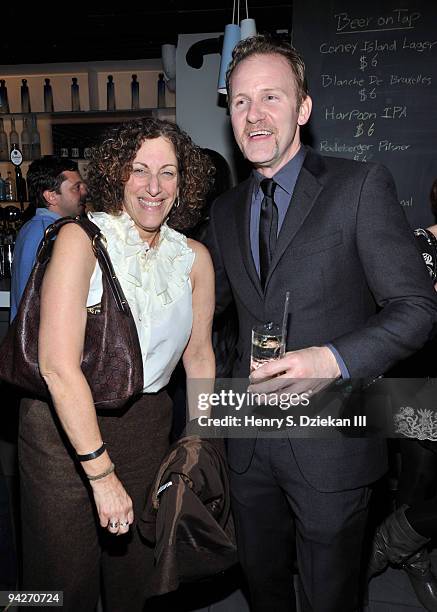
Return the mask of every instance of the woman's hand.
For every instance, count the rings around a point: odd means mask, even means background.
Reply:
[[[127,533],[134,519],[133,505],[131,499],[120,481],[114,472],[107,476],[98,480],[90,482],[92,489],[100,523],[103,528],[107,528],[109,532],[115,535],[121,535]]]

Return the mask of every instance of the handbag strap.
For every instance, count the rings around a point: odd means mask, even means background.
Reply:
[[[130,310],[122,288],[116,275],[110,258],[105,246],[106,240],[99,227],[87,218],[79,217],[62,217],[49,226],[47,228],[38,249],[37,256],[37,262],[42,263],[48,259],[50,255],[51,243],[52,239],[56,236],[61,228],[70,223],[74,223],[83,229],[90,239],[92,243],[92,248],[102,270],[102,275],[106,278],[119,311],[129,314]]]

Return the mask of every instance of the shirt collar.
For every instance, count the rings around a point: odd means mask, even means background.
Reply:
[[[42,207],[36,209],[35,216],[49,217],[55,220],[61,218],[61,215],[48,209],[44,207]]]
[[[286,164],[272,177],[281,188],[291,196],[295,184],[296,178],[302,166],[306,153],[306,149],[302,144],[298,151],[290,161]],[[261,182],[265,177],[255,169],[253,169],[252,174],[256,182],[257,188],[259,188]]]

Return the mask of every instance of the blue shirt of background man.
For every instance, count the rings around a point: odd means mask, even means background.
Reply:
[[[60,215],[45,208],[38,208],[34,217],[24,224],[18,233],[15,245],[12,266],[11,291],[10,298],[10,321],[12,322],[16,315],[20,301],[35,262],[37,250],[41,240],[47,227],[60,217]]]

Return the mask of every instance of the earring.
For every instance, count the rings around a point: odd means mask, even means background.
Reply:
[[[179,196],[177,196],[176,200],[173,206],[173,208],[178,208],[180,204]]]

